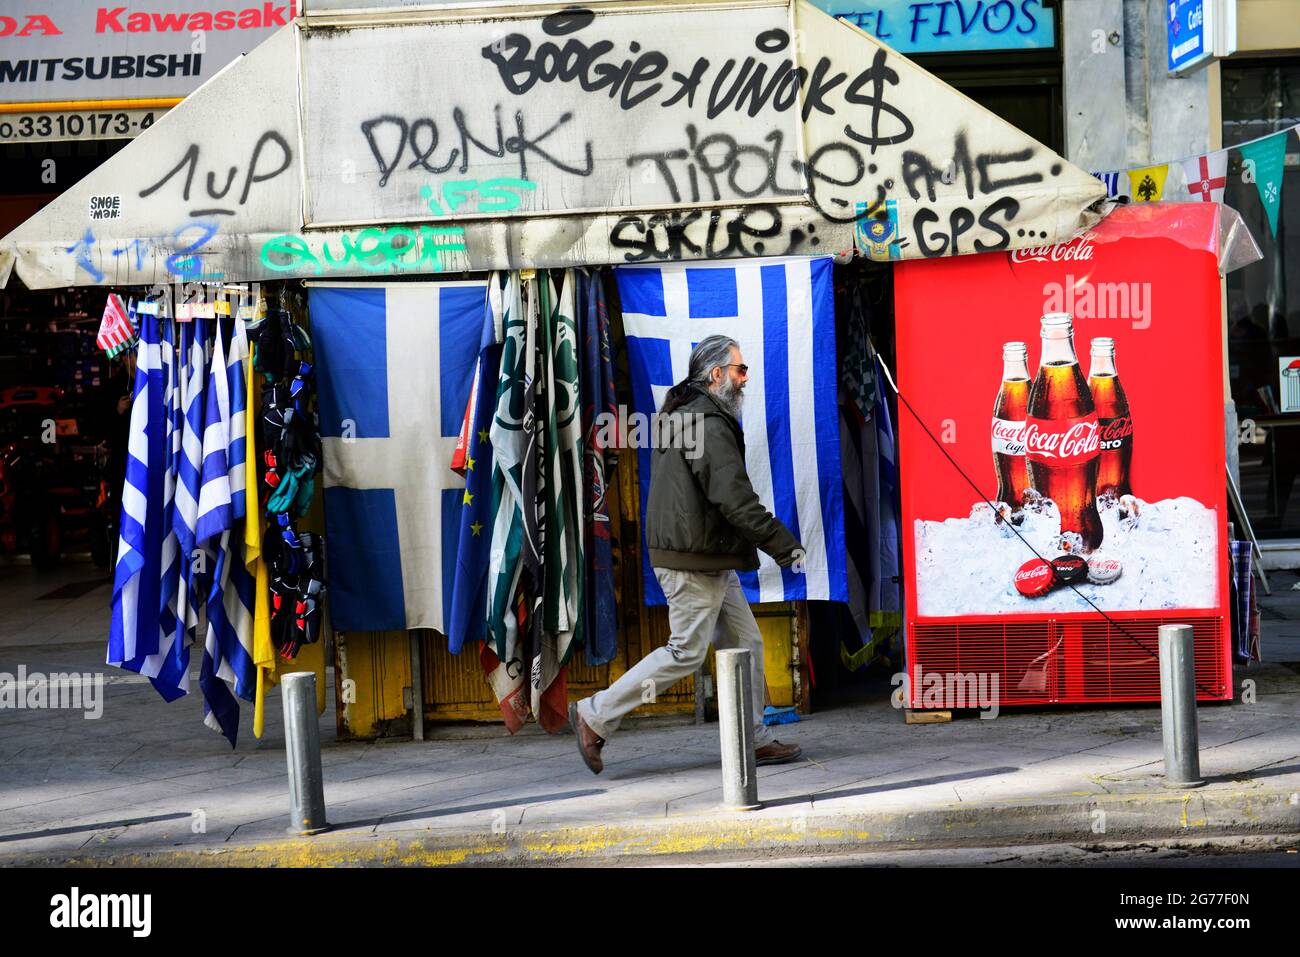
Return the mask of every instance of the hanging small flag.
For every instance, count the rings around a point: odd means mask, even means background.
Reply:
[[[97,338],[97,345],[104,350],[108,358],[112,359],[126,349],[133,346],[138,338],[127,308],[119,294],[110,294],[107,299]]]
[[[1285,130],[1266,138],[1238,146],[1244,160],[1243,179],[1254,182],[1265,210],[1271,232],[1276,235],[1278,215],[1283,178],[1287,138]]]
[[[1225,188],[1227,184],[1227,171],[1228,153],[1226,149],[1183,160],[1182,165],[1186,178],[1188,191],[1194,198],[1204,202],[1222,202]]]
[[[1108,199],[1115,199],[1124,196],[1128,196],[1127,192],[1121,192],[1120,171],[1095,171],[1090,174],[1103,183],[1106,187]]]
[[[1132,199],[1136,202],[1155,202],[1161,200],[1164,186],[1168,173],[1168,164],[1161,164],[1154,166],[1128,170],[1127,175],[1130,182]]]

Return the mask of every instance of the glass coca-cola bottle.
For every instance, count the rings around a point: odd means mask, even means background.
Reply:
[[[1025,452],[1024,436],[1030,389],[1030,378],[1027,367],[1027,345],[1022,342],[1009,342],[1002,345],[1003,371],[1001,384],[996,398],[991,428],[992,449],[998,484],[995,501],[1004,502],[1016,509],[1022,507],[1024,490],[1029,485]]]
[[[1065,313],[1049,313],[1041,318],[1042,349],[1039,368],[1030,391],[1025,440],[1029,478],[1034,488],[1059,506],[1062,534],[1073,532],[1081,536],[1083,553],[1089,553],[1101,546],[1103,531],[1094,496],[1099,462],[1099,424],[1091,391],[1080,369],[1073,341],[1072,315]]]
[[[1094,400],[1100,431],[1098,476],[1096,483],[1096,495],[1117,497],[1132,494],[1130,472],[1133,447],[1133,427],[1129,404],[1116,368],[1114,339],[1106,337],[1091,339],[1090,354],[1091,361],[1088,384]]]

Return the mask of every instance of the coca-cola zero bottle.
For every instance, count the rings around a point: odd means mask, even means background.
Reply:
[[[1116,369],[1114,339],[1106,337],[1091,339],[1090,353],[1091,361],[1088,381],[1098,418],[1100,431],[1098,475],[1095,490],[1098,497],[1105,495],[1118,497],[1132,494],[1130,479],[1133,427],[1128,401]]]
[[[1042,349],[1039,369],[1030,390],[1025,439],[1029,479],[1036,490],[1056,503],[1060,513],[1061,532],[1081,535],[1084,554],[1099,548],[1104,534],[1094,498],[1099,461],[1099,425],[1092,395],[1080,369],[1073,342],[1072,317],[1067,313],[1048,313],[1041,318]]]
[[[1029,399],[1030,379],[1027,367],[1027,348],[1024,342],[1008,342],[1003,345],[1003,370],[1002,379],[995,403],[991,428],[992,449],[998,483],[996,501],[1007,503],[1018,510],[1023,504],[1023,492],[1029,484],[1025,453],[1024,436]]]

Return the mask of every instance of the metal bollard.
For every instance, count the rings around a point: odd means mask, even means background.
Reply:
[[[1159,629],[1159,659],[1161,690],[1161,709],[1166,788],[1192,788],[1202,786],[1205,782],[1200,773],[1199,764],[1198,728],[1195,682],[1193,628],[1189,625],[1162,625]]]
[[[716,651],[717,686],[723,781],[723,800],[726,807],[733,810],[750,810],[759,808],[754,745],[753,696],[750,654],[749,650],[728,649]]]
[[[282,676],[282,687],[291,813],[289,833],[296,835],[313,835],[328,830],[324,798],[317,707],[316,675],[312,672],[297,672]]]

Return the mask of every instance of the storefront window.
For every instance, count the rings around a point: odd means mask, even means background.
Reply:
[[[1260,538],[1300,537],[1300,348],[1300,248],[1290,233],[1300,229],[1300,138],[1287,133],[1287,155],[1275,233],[1269,224],[1265,206],[1237,151],[1230,154],[1225,202],[1240,212],[1263,252],[1262,260],[1228,275],[1229,372],[1232,394],[1242,426],[1240,452],[1241,493],[1250,519]],[[1222,64],[1223,144],[1227,148],[1300,124],[1300,59]],[[1298,364],[1292,373],[1283,370],[1294,360]]]

